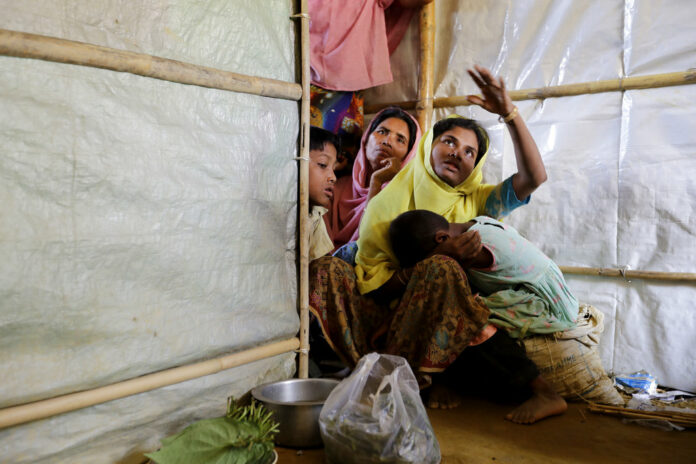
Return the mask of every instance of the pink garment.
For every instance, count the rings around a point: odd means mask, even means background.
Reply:
[[[367,199],[369,191],[369,181],[367,174],[369,163],[366,156],[366,146],[369,135],[367,129],[363,134],[359,150],[354,161],[352,176],[346,176],[339,178],[334,187],[334,196],[328,212],[324,216],[329,234],[334,243],[336,249],[348,242],[358,240],[359,224],[367,204]],[[416,133],[413,145],[402,162],[402,167],[414,158],[418,150],[418,145],[421,133],[417,120],[409,114],[416,126]],[[377,119],[383,110],[375,115]]]
[[[310,51],[311,83],[326,89],[346,91],[356,91],[392,82],[392,76],[389,57],[405,33],[415,9],[403,8],[394,0],[308,0],[308,9],[310,16]]]

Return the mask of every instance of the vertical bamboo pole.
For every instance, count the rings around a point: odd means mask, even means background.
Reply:
[[[426,131],[432,123],[434,83],[433,84],[434,64],[435,17],[435,2],[432,2],[422,7],[419,15],[420,45],[420,68],[418,101],[416,106],[417,112],[417,119],[422,131]]]
[[[299,378],[308,378],[309,326],[309,294],[308,273],[309,251],[309,232],[308,228],[309,208],[308,182],[309,172],[309,146],[310,124],[310,61],[309,22],[307,0],[300,0],[301,42],[301,80],[302,92],[300,121],[301,119],[301,138],[300,147],[301,153],[299,163],[299,241],[300,258],[299,281],[300,330]]]

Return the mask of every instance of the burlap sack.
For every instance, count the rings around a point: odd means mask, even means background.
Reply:
[[[523,340],[529,357],[538,367],[542,376],[551,384],[560,395],[569,400],[586,400],[604,404],[623,405],[624,401],[603,369],[597,349],[603,328],[603,314],[591,305],[581,304],[576,328],[550,335],[538,335]]]

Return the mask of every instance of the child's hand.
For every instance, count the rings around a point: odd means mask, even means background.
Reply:
[[[467,100],[473,104],[480,106],[490,112],[504,117],[510,114],[514,108],[512,101],[507,91],[502,77],[498,78],[494,77],[488,69],[480,66],[474,66],[475,70],[467,70],[470,75],[476,84],[481,90],[483,97],[475,95],[468,95]]]
[[[478,231],[470,231],[465,232],[458,236],[452,237],[438,245],[431,254],[442,254],[453,258],[460,262],[463,267],[471,267],[469,263],[473,262],[482,250],[482,243]]]
[[[396,157],[391,157],[382,161],[380,166],[383,166],[372,174],[371,182],[376,182],[380,186],[386,182],[391,181],[401,169],[401,161]]]

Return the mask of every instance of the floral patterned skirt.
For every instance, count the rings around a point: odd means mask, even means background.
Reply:
[[[371,298],[360,294],[357,287],[357,279],[353,267],[341,259],[327,256],[310,262],[310,309],[320,323],[325,338],[337,354],[352,368],[363,355],[374,351],[402,356],[407,359],[414,371],[424,373],[441,372],[449,366],[469,344],[488,322],[489,310],[478,296],[472,295],[465,273],[456,261],[450,258],[437,255],[416,264],[403,296],[389,305],[379,305]]]

